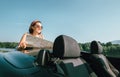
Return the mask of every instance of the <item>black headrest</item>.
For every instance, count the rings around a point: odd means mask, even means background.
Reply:
[[[75,57],[79,57],[80,55],[80,48],[77,42],[75,42],[77,41],[72,38],[68,36],[64,35],[61,35],[57,37],[54,42],[53,49],[53,56],[59,58],[66,58]]]
[[[103,48],[101,44],[100,43],[96,41],[92,41],[90,47],[91,53],[94,54],[101,54],[103,52]]]

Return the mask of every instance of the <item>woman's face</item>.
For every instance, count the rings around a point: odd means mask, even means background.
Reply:
[[[42,24],[38,22],[34,25],[33,30],[33,32],[38,33],[38,34],[41,33],[42,29]]]

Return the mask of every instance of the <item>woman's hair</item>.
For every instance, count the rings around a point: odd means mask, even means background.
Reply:
[[[30,25],[29,29],[29,33],[32,34],[33,32],[32,26],[33,28],[36,24],[37,23],[39,22],[40,23],[42,22],[38,20],[34,20]]]

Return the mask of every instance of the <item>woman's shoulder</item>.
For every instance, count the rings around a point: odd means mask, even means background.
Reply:
[[[31,34],[27,32],[22,35],[24,36],[29,35]]]
[[[27,33],[24,33],[22,37],[26,37],[27,35],[31,35],[30,34],[26,32]]]

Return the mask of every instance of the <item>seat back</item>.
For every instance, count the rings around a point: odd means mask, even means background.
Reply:
[[[53,56],[60,59],[59,65],[62,70],[63,70],[66,77],[93,77],[91,76],[95,77],[96,77],[96,76],[90,68],[85,61],[86,60],[83,60],[80,56],[80,49],[78,43],[72,38],[68,36],[64,35],[61,35],[57,37],[54,42],[53,49]]]
[[[51,58],[50,55],[49,50],[40,50],[36,58],[35,63],[36,65],[43,66],[48,66]]]
[[[93,65],[91,65],[93,69],[99,77],[118,77],[119,72],[118,71],[107,59],[102,53],[103,51],[103,49],[99,42],[95,41],[92,41],[90,47],[91,51],[90,60],[92,64]]]

